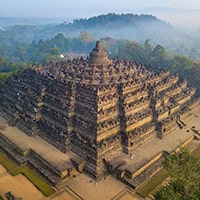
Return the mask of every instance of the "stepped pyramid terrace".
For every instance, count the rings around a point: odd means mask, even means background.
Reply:
[[[8,80],[1,84],[0,93],[0,102],[1,114],[8,122],[10,126],[16,126],[33,138],[39,136],[70,157],[69,162],[69,167],[76,166],[77,171],[84,172],[96,180],[100,180],[108,173],[116,173],[121,179],[125,176],[130,178],[133,177],[132,166],[126,158],[133,160],[135,150],[142,147],[145,143],[149,143],[156,138],[163,141],[170,134],[172,130],[178,127],[184,126],[181,116],[183,116],[192,104],[194,98],[195,92],[194,88],[189,87],[186,80],[181,80],[177,74],[173,75],[167,70],[154,71],[140,64],[129,61],[125,61],[118,59],[110,59],[102,46],[99,40],[95,47],[86,59],[82,58],[75,58],[72,60],[65,60],[59,63],[49,63],[42,66],[28,68],[16,75],[12,75]],[[160,159],[157,165],[161,163]]]

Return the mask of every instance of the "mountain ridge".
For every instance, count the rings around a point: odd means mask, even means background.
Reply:
[[[15,32],[21,39],[22,37],[26,38],[28,34],[29,42],[30,39],[35,40],[44,39],[48,39],[53,37],[59,33],[61,33],[66,37],[76,37],[83,31],[87,31],[91,33],[96,39],[103,37],[109,36],[117,38],[137,39],[141,40],[144,39],[137,36],[138,31],[140,36],[142,32],[151,32],[151,26],[154,30],[158,26],[163,29],[167,30],[173,28],[170,24],[163,21],[152,15],[145,15],[143,14],[139,15],[130,13],[124,14],[110,13],[92,17],[86,19],[81,18],[76,20],[75,18],[73,22],[67,22],[63,21],[62,23],[50,24],[50,23],[43,25],[35,25],[31,24],[10,26],[5,28],[3,27],[6,31],[11,32]],[[132,28],[131,33],[134,33],[129,35],[129,31],[126,30],[126,28]],[[144,36],[148,38],[150,37]]]

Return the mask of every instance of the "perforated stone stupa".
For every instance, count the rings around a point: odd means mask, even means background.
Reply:
[[[1,85],[0,92],[0,96],[1,114],[8,120],[10,125],[16,126],[31,136],[38,135],[64,152],[71,151],[85,160],[84,171],[96,179],[101,179],[107,172],[106,164],[120,154],[131,154],[134,149],[139,148],[146,142],[151,142],[151,139],[157,137],[162,139],[171,131],[179,119],[179,114],[190,104],[195,93],[195,89],[188,87],[186,80],[182,80],[176,75],[172,75],[168,70],[154,71],[146,68],[143,65],[129,61],[125,61],[118,59],[110,59],[98,40],[96,46],[90,54],[88,58],[75,58],[72,60],[66,60],[56,64],[50,63],[41,66],[28,68],[16,75],[12,75],[8,80]]]

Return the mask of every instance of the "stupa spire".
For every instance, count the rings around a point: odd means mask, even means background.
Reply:
[[[109,60],[107,52],[103,49],[101,41],[97,41],[96,44],[96,46],[90,54],[89,61],[90,64],[97,65],[106,65],[110,64],[110,60]]]

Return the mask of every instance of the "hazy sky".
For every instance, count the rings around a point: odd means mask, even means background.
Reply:
[[[164,20],[173,24],[182,24],[186,22],[193,24],[200,24],[200,0],[0,0],[0,17],[38,17],[61,18],[87,18],[91,16],[96,16],[100,14],[106,14],[110,12],[121,13],[148,14],[152,14]]]

